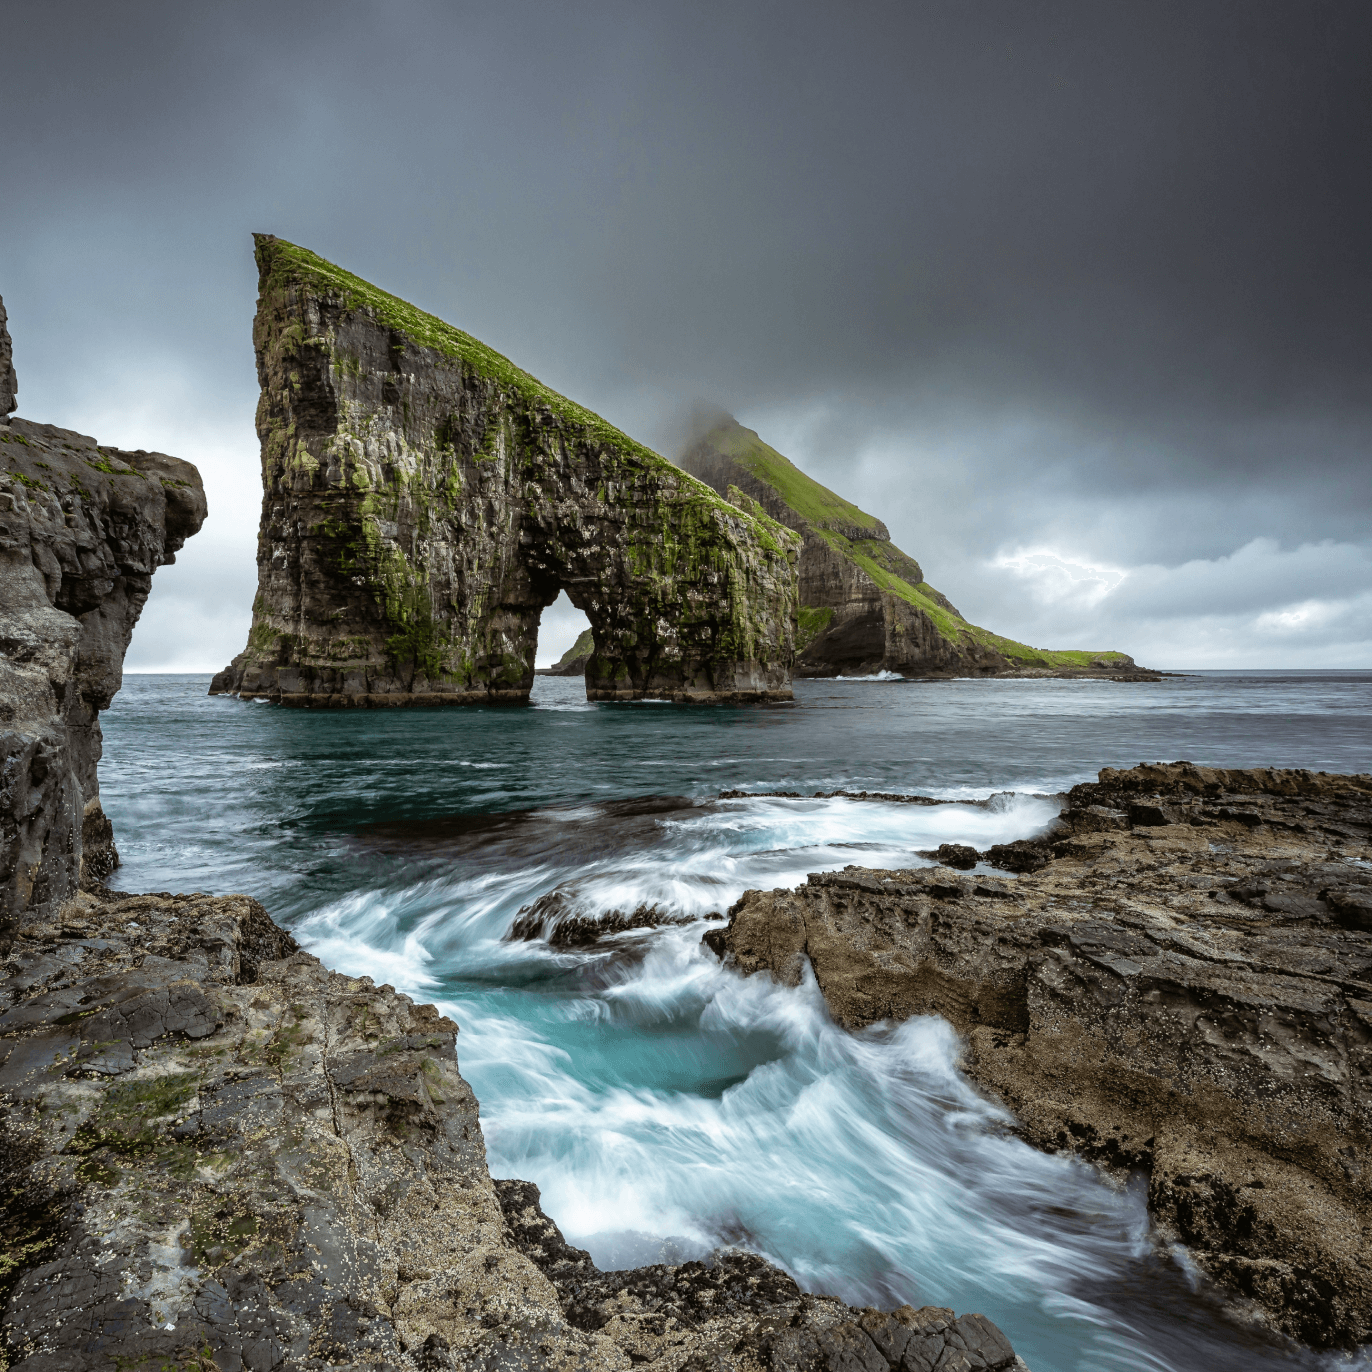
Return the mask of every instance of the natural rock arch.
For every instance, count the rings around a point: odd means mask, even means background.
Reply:
[[[589,616],[596,645],[585,676],[588,699],[605,700],[651,697],[696,701],[788,699],[794,646],[799,539],[740,494],[737,506],[458,330],[292,244],[258,235],[260,294],[254,332],[261,392],[258,414],[264,495],[259,542],[259,586],[247,648],[211,684],[211,694],[232,693],[300,705],[462,704],[525,700],[531,688],[538,619],[561,589]]]

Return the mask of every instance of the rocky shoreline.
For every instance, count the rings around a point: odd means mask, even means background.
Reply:
[[[812,971],[836,1020],[850,1028],[921,1014],[942,1014],[964,1035],[969,1076],[1013,1111],[1017,1132],[1039,1148],[1077,1153],[1120,1175],[1147,1172],[1150,1210],[1161,1239],[1180,1242],[1213,1281],[1284,1332],[1315,1347],[1352,1347],[1372,1340],[1372,1196],[1368,1146],[1372,1131],[1372,778],[1291,771],[1228,771],[1178,764],[1101,772],[1099,782],[1074,787],[1049,834],[988,851],[944,845],[930,869],[820,873],[796,890],[748,891],[705,941],[744,973],[766,971],[792,985]]]
[[[941,1309],[857,1310],[801,1291],[786,1274],[753,1254],[721,1251],[710,1261],[602,1273],[543,1216],[534,1186],[489,1177],[475,1097],[458,1071],[455,1023],[387,987],[329,972],[245,896],[133,895],[83,891],[59,910],[21,925],[7,954],[0,1021],[0,1165],[5,1173],[4,1350],[13,1372],[148,1368],[264,1372],[315,1368],[432,1369],[594,1368],[853,1369],[877,1372],[1024,1368],[1002,1334],[985,1318]]]

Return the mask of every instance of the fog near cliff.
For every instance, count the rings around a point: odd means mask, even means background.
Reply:
[[[6,192],[0,196],[0,286],[14,335],[21,415],[194,460],[205,474],[211,521],[156,583],[128,667],[218,668],[243,646],[253,592],[259,491],[250,328],[256,291],[249,233],[267,230],[301,243],[473,332],[545,380],[664,450],[700,401],[724,407],[819,479],[881,517],[930,578],[972,620],[1043,647],[1119,648],[1154,666],[1372,666],[1372,265],[1367,162],[1372,9],[1362,3],[936,4],[463,5],[401,2],[382,5],[13,5],[7,11],[0,102]],[[557,656],[575,630],[570,618],[540,642],[540,662]]]

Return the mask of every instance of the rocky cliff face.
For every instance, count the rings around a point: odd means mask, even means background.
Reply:
[[[84,883],[103,881],[118,860],[109,823],[100,806],[97,770],[102,745],[98,716],[121,686],[123,658],[157,567],[173,562],[175,553],[201,526],[207,512],[200,478],[194,466],[164,454],[103,448],[88,436],[15,418],[0,424],[0,951],[14,922],[56,909]],[[0,326],[0,390],[8,363],[9,338]]]
[[[885,524],[806,476],[794,464],[731,418],[725,418],[687,448],[677,462],[728,499],[732,487],[767,515],[801,535],[797,676],[863,675],[888,670],[907,676],[1090,676],[1125,680],[1154,679],[1155,674],[1139,670],[1129,656],[1116,652],[1037,650],[969,624],[947,598],[926,583],[920,564],[892,544]]]
[[[262,394],[258,412],[264,494],[259,546],[259,588],[248,646],[210,689],[302,705],[458,704],[526,700],[531,684],[539,616],[562,588],[591,621],[595,649],[585,668],[588,698],[606,700],[650,697],[692,700],[787,698],[794,647],[796,538],[777,523],[739,511],[703,485],[459,331],[293,245],[259,235],[260,297],[254,332]]]
[[[926,1012],[944,1015],[966,1036],[969,1074],[1008,1104],[1028,1141],[1051,1150],[1073,1150],[1116,1170],[1148,1172],[1150,1210],[1163,1234],[1183,1243],[1212,1278],[1266,1310],[1285,1331],[1310,1344],[1351,1346],[1372,1340],[1372,865],[1372,777],[1283,772],[1228,772],[1177,764],[1100,773],[1100,782],[1073,788],[1058,826],[1044,839],[977,852],[947,845],[932,869],[822,873],[794,891],[748,892],[708,942],[747,973],[765,969],[794,985],[809,963],[835,1017],[849,1028]],[[1005,872],[970,871],[981,860]]]

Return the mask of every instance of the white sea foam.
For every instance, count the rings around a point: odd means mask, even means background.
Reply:
[[[701,946],[702,917],[724,910],[747,887],[796,885],[807,873],[853,863],[886,869],[920,862],[914,851],[954,840],[982,847],[1040,831],[1057,813],[1054,802],[1011,793],[990,806],[921,806],[850,800],[753,797],[667,811],[611,842],[631,821],[591,805],[547,815],[537,862],[502,861],[480,871],[480,850],[462,848],[450,872],[398,889],[351,896],[319,910],[297,930],[330,965],[434,999],[461,1024],[460,1066],[479,1095],[492,1174],[537,1182],[547,1212],[605,1267],[703,1256],[719,1244],[743,1244],[787,1268],[807,1288],[886,1308],[907,1301],[981,1310],[1006,1328],[1035,1372],[1249,1366],[1181,1321],[1188,1344],[1161,1334],[1137,1282],[1151,1251],[1143,1190],[1108,1188],[1083,1163],[1034,1151],[1008,1133],[1006,1112],[980,1096],[957,1070],[961,1044],[947,1022],[927,1017],[850,1034],[834,1026],[812,975],[795,989],[735,974]],[[506,938],[519,909],[555,889],[578,915],[649,905],[692,921],[572,950]]]

